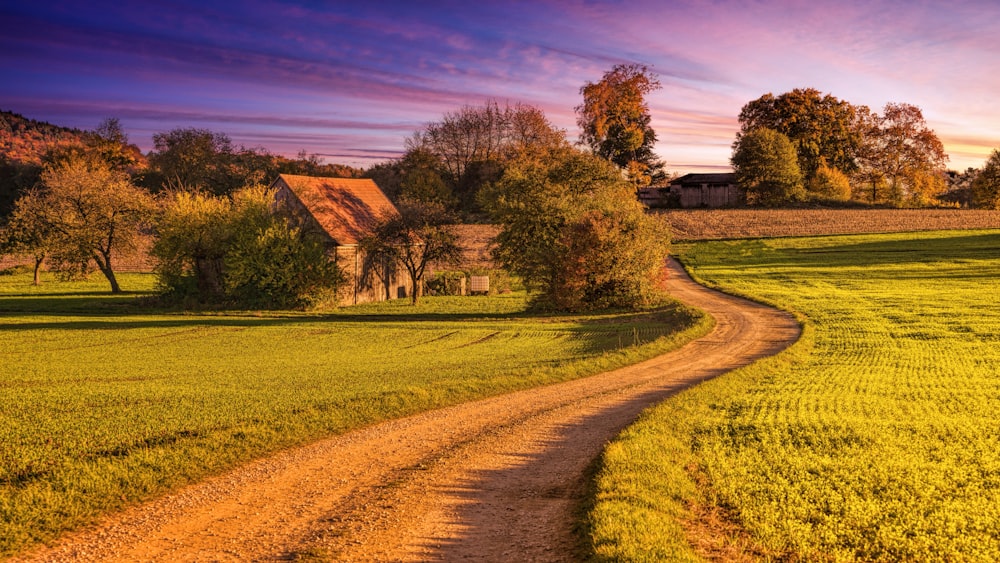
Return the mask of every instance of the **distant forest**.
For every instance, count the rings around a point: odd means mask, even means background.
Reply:
[[[155,149],[146,154],[128,140],[116,118],[107,120],[94,131],[83,131],[31,119],[9,111],[0,111],[0,220],[9,214],[15,201],[24,191],[38,183],[43,166],[69,152],[99,145],[104,146],[103,151],[110,150],[129,172],[135,183],[154,193],[171,188],[197,189],[216,194],[229,193],[248,184],[269,182],[282,173],[337,177],[360,177],[362,170],[339,164],[323,164],[316,155],[307,155],[304,151],[294,159],[271,154],[265,149],[234,145],[227,135],[200,129],[178,129],[154,135]]]

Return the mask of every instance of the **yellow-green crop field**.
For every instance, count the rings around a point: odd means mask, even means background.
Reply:
[[[1000,231],[956,231],[936,233],[776,239],[701,243],[679,249],[695,276],[709,284],[799,313],[805,325],[802,339],[785,353],[689,390],[651,411],[606,451],[591,519],[594,549],[603,560],[696,560],[707,557],[731,560],[741,552],[760,559],[819,561],[998,561],[1000,552]]]
[[[46,281],[40,288],[31,288],[29,275],[0,275],[0,559],[104,514],[271,452],[381,420],[479,397],[592,374],[656,355],[708,330],[712,321],[677,304],[641,313],[562,316],[540,316],[526,313],[526,296],[428,298],[416,308],[402,300],[323,313],[256,313],[168,314],[150,309],[143,297],[154,283],[149,275],[123,275],[122,287],[138,292],[116,298],[106,294],[106,284]]]

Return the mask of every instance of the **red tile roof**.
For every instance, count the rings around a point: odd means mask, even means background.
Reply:
[[[272,185],[281,188],[282,182],[333,240],[337,245],[353,245],[366,235],[369,228],[381,217],[398,212],[395,207],[371,179],[328,178],[282,174]]]

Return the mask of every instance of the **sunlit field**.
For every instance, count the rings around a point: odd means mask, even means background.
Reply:
[[[788,560],[1000,561],[1000,334],[1000,231],[966,231],[900,235],[877,235],[701,243],[680,249],[686,263],[706,283],[777,305],[801,315],[806,325],[801,341],[781,355],[694,388],[650,412],[608,449],[600,474],[596,506],[591,513],[596,553],[609,560],[697,560],[700,556],[733,559],[741,552],[764,558]]]
[[[404,300],[337,310],[328,314],[256,312],[196,314],[154,312],[142,298],[153,286],[152,276],[126,275],[120,280],[128,295],[112,298],[101,281],[61,283],[48,278],[40,288],[30,287],[30,274],[0,275],[0,558],[111,511],[271,452],[388,418],[504,392],[595,373],[657,355],[707,330],[712,322],[676,304],[645,313],[554,317],[527,314],[525,294],[484,297],[428,298],[415,308]]]

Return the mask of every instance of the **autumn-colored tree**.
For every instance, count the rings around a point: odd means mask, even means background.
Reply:
[[[866,140],[868,146],[864,150],[864,173],[883,182],[887,190],[886,199],[895,204],[927,205],[934,202],[937,195],[945,191],[944,166],[948,159],[941,142],[933,131],[927,126],[919,106],[902,103],[887,103],[882,115],[875,118],[876,127],[872,128]],[[873,191],[873,202],[878,194]]]
[[[864,106],[855,106],[828,94],[824,95],[812,88],[799,88],[778,96],[768,93],[742,107],[739,119],[742,135],[759,128],[769,128],[787,136],[795,146],[801,172],[806,181],[812,180],[822,164],[850,175],[857,169],[857,156],[863,145],[865,136],[864,117],[869,110]]]
[[[439,202],[403,199],[397,205],[398,212],[379,219],[360,243],[363,248],[389,262],[401,266],[408,272],[413,288],[410,300],[415,306],[422,295],[422,282],[427,266],[433,263],[442,264],[452,264],[460,258],[461,251],[457,235],[450,226],[455,221],[453,215]]]
[[[504,267],[521,276],[531,288],[541,290],[534,302],[537,306],[562,310],[582,310],[612,307],[639,307],[655,297],[669,243],[669,232],[658,216],[647,214],[634,196],[632,185],[622,178],[621,171],[604,159],[565,144],[543,154],[525,153],[508,167],[492,193],[489,209],[501,229],[497,237],[496,257]]]
[[[972,183],[972,203],[974,207],[985,209],[1000,209],[1000,149],[995,149]]]
[[[852,193],[850,182],[848,177],[838,169],[827,166],[825,162],[821,162],[813,177],[806,184],[807,191],[810,195],[822,199],[841,201],[846,201],[851,199]]]
[[[731,161],[738,183],[743,187],[747,194],[748,203],[767,206],[778,205],[803,199],[805,195],[796,152],[792,142],[784,135],[769,128],[761,128],[740,135],[734,143]]]
[[[118,253],[134,250],[140,235],[140,228],[150,220],[153,207],[149,194],[132,184],[127,174],[113,168],[104,160],[83,155],[72,155],[65,160],[47,167],[41,174],[42,187],[38,193],[38,204],[44,211],[44,221],[50,230],[51,252],[50,261],[57,270],[65,274],[87,273],[93,263],[109,281],[113,294],[122,292],[114,272],[113,262]]]
[[[8,222],[0,231],[0,254],[7,253],[32,256],[34,265],[33,270],[33,285],[40,285],[41,281],[40,275],[41,267],[46,257],[51,251],[55,243],[53,228],[49,221],[45,202],[40,189],[36,187],[28,190],[16,201]]]
[[[579,141],[591,149],[593,153],[613,163],[626,172],[634,186],[639,187],[649,184],[652,179],[662,177],[664,165],[653,151],[657,136],[650,125],[651,115],[645,96],[661,87],[656,74],[642,64],[617,64],[596,83],[588,82],[580,89],[584,102],[575,108],[578,117],[577,122],[582,132]]]

